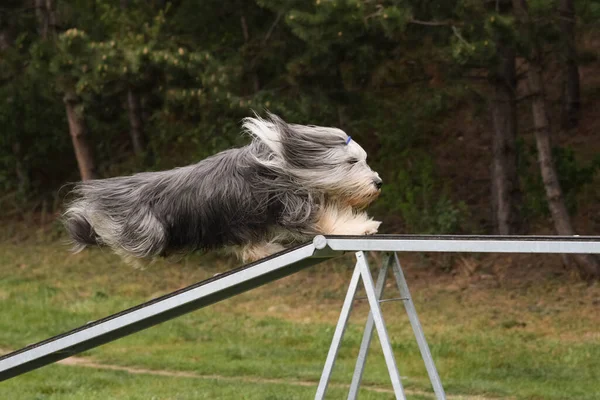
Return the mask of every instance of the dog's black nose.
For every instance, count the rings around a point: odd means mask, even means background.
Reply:
[[[380,189],[382,187],[383,183],[383,182],[380,178],[376,178],[373,182],[377,189]]]

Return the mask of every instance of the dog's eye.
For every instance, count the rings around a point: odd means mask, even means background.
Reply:
[[[351,165],[353,165],[359,162],[359,160],[357,159],[352,159],[347,162]]]

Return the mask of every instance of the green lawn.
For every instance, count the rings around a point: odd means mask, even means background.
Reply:
[[[0,399],[304,399],[313,397],[351,271],[352,261],[349,255],[345,262],[322,264],[280,281],[87,352],[83,356],[100,364],[210,376],[216,379],[129,373],[76,366],[52,365],[0,384]],[[597,399],[600,392],[600,318],[598,310],[600,287],[583,285],[573,280],[543,280],[526,286],[464,287],[451,278],[430,281],[409,270],[407,275],[419,314],[447,394],[494,398],[541,399]],[[95,250],[71,257],[61,245],[37,244],[18,245],[1,244],[0,255],[0,349],[16,349],[206,278],[235,265],[212,256],[157,263],[142,271],[126,266],[109,253]],[[416,393],[431,392],[424,367],[401,304],[393,302],[382,305],[405,388]],[[356,305],[333,376],[334,385],[349,383],[367,310],[363,301]],[[391,388],[377,339],[373,341],[364,378],[367,388]],[[364,389],[361,398],[386,399],[394,395]],[[340,386],[333,386],[328,398],[344,398],[346,390]],[[417,394],[409,398],[431,398]]]

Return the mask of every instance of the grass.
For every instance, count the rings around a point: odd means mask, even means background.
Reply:
[[[0,384],[0,399],[203,399],[301,399],[313,397],[351,271],[352,259],[322,265],[82,354],[97,364],[173,372],[168,377],[54,364]],[[433,355],[447,394],[522,399],[594,399],[600,391],[600,312],[600,287],[584,285],[563,275],[559,279],[546,277],[528,282],[511,282],[486,259],[460,259],[469,266],[467,275],[431,274],[431,269],[407,267],[407,277]],[[0,243],[0,349],[16,349],[214,275],[235,265],[231,260],[208,256],[156,263],[143,271],[127,267],[111,254],[94,249],[72,257],[60,245],[30,241],[20,244]],[[417,394],[409,398],[431,398],[429,382],[406,316],[398,302],[381,303],[405,387]],[[365,302],[357,302],[331,382],[346,385],[350,380],[367,312]],[[369,387],[391,388],[377,339],[373,341],[363,381]],[[360,398],[387,399],[394,395],[364,389]],[[329,398],[344,398],[345,388],[332,386]],[[532,269],[541,258],[508,260],[517,266],[526,261]],[[175,372],[205,376],[201,379],[179,375]],[[424,260],[411,257],[411,266]],[[391,285],[387,294],[393,296]]]

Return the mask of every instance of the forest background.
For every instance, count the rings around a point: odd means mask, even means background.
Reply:
[[[326,0],[304,1],[268,0],[178,0],[169,2],[156,0],[4,0],[0,6],[0,219],[13,238],[29,234],[21,228],[41,226],[56,239],[65,235],[57,221],[70,182],[182,166],[248,141],[240,132],[240,119],[269,109],[290,122],[341,127],[365,147],[371,167],[380,172],[385,184],[382,196],[370,210],[384,222],[381,232],[447,234],[598,234],[600,230],[600,119],[600,4],[592,0]],[[586,279],[600,278],[600,266],[593,256],[564,259],[564,264]]]

